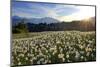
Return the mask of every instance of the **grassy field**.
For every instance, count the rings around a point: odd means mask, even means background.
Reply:
[[[71,31],[59,31],[55,32],[51,31],[53,32],[37,32],[25,34],[13,34],[12,45],[12,65],[29,65],[42,64],[46,64],[63,63],[79,62],[94,61],[96,60],[96,39],[95,34],[96,36],[95,32],[91,31],[93,32],[87,32]]]

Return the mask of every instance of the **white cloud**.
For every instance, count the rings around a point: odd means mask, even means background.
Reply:
[[[48,17],[56,18],[58,15],[55,10],[50,8],[51,9],[47,8],[44,8],[45,12],[46,12],[45,16]]]
[[[94,7],[86,6],[78,6],[75,8],[77,8],[81,11],[71,14],[73,15],[66,16],[62,16],[58,18],[62,21],[69,21],[76,20],[80,20],[91,17],[95,16],[95,8]]]
[[[70,11],[71,9],[74,9],[75,10],[75,9],[78,9],[75,7],[75,5],[59,5],[57,4],[54,8],[43,8],[43,7],[41,7],[42,9],[45,10],[46,13],[45,15],[46,17],[51,17],[57,19],[61,21],[62,19],[58,17],[62,17],[63,15],[60,14],[59,13],[61,13],[67,16],[68,14],[67,12]],[[71,16],[71,13],[70,13]],[[70,9],[68,10],[68,9]],[[71,11],[72,12],[72,11]],[[74,12],[74,11],[73,11]],[[66,12],[66,13],[65,12]],[[65,13],[65,14],[64,13]],[[73,14],[73,13],[72,14]]]

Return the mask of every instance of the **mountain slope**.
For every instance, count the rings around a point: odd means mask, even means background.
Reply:
[[[25,19],[26,23],[32,23],[36,24],[41,23],[45,23],[49,24],[52,23],[56,23],[61,22],[59,20],[52,18],[48,17],[40,18],[26,18],[15,16],[13,16],[12,19],[12,24],[15,25],[19,23],[22,19]]]

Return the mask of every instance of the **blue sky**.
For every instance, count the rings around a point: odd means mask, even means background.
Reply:
[[[19,2],[21,1],[15,2],[16,1],[12,2],[12,15],[14,16],[18,16],[28,18],[36,18],[51,17],[57,19],[61,21],[68,21],[77,20],[84,19],[85,17],[88,18],[86,17],[91,17],[95,15],[95,8],[94,7],[86,6],[82,6],[68,5],[60,4],[46,3],[32,2]],[[85,10],[90,9],[87,11]],[[91,11],[92,9],[92,13]]]

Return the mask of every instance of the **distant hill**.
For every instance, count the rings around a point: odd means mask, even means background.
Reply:
[[[28,23],[35,23],[33,24],[46,23],[48,24],[53,23],[57,23],[61,21],[58,20],[50,17],[38,18],[25,18],[16,16],[12,16],[12,25],[16,25],[17,24],[23,19],[25,19],[25,22]]]
[[[18,24],[22,19],[22,18],[17,16],[13,16],[11,17],[12,21],[12,25],[14,26]]]

